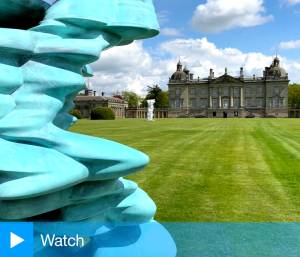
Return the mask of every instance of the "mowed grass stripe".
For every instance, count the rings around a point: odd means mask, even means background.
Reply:
[[[163,221],[300,221],[300,166],[299,162],[300,132],[300,120],[294,119],[166,119],[153,122],[138,120],[94,121],[81,120],[72,130],[86,134],[102,137],[120,142],[136,148],[148,154],[151,158],[151,164],[142,172],[129,177],[138,182],[143,189],[153,198],[158,207],[157,219]]]
[[[264,215],[268,213],[268,219],[275,219],[278,215],[278,211],[281,212],[286,208],[290,208],[289,199],[286,194],[285,191],[280,182],[274,175],[271,168],[264,155],[268,150],[269,145],[265,145],[266,138],[264,133],[261,134],[261,127],[255,123],[247,125],[253,129],[247,133],[245,133],[247,150],[242,156],[243,160],[238,163],[247,167],[240,169],[242,171],[237,174],[241,175],[237,179],[237,183],[242,181],[241,188],[244,198],[240,207],[239,212],[244,211],[246,216],[248,212],[259,216]],[[241,196],[237,195],[237,199],[241,198]],[[282,210],[278,210],[278,206],[283,209]],[[238,168],[234,170],[240,170]]]
[[[186,208],[186,206],[194,206],[193,210],[198,208],[196,207],[205,200],[209,204],[213,203],[208,196],[204,198],[202,193],[199,194],[201,187],[205,186],[206,182],[205,180],[210,178],[205,174],[214,172],[208,168],[206,158],[203,154],[207,149],[209,139],[212,133],[213,133],[210,128],[204,128],[198,130],[201,131],[196,134],[194,130],[189,137],[183,137],[182,142],[176,152],[170,150],[169,153],[170,157],[166,155],[164,163],[164,166],[159,168],[166,171],[169,175],[168,181],[161,180],[161,176],[157,177],[161,182],[162,187],[157,191],[155,192],[154,199],[158,199],[157,206],[158,204],[158,210],[162,215],[166,214],[166,217],[162,216],[162,219],[170,219],[170,215],[173,220],[178,220],[183,215],[187,218],[195,214],[190,208]],[[170,193],[169,195],[166,189],[167,185],[173,185],[169,187]],[[146,186],[152,191],[151,187],[152,185],[151,181],[149,181],[149,185]],[[172,164],[167,160],[172,157]],[[189,163],[189,170],[186,169],[187,167],[186,163]],[[183,201],[177,201],[179,196]],[[160,201],[159,195],[164,196]],[[156,163],[153,159],[152,165]],[[169,208],[168,212],[164,211]],[[198,142],[196,146],[194,142]],[[190,150],[194,148],[194,152]],[[175,197],[167,197],[172,195]],[[177,206],[177,208],[173,208],[173,206]],[[160,157],[156,160],[159,161]]]
[[[290,206],[286,210],[287,212],[292,211],[298,211],[300,190],[300,171],[299,173],[300,168],[299,153],[294,147],[292,147],[286,142],[291,140],[286,137],[279,136],[277,132],[278,130],[274,128],[275,131],[268,130],[268,133],[264,127],[265,133],[264,132],[265,138],[261,141],[269,147],[264,152],[265,159],[268,163],[271,170],[274,176],[281,185],[282,188],[289,198]],[[274,198],[278,195],[274,194]]]

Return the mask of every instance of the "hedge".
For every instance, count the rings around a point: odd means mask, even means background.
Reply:
[[[80,110],[76,109],[74,109],[69,112],[69,113],[74,116],[78,119],[81,119],[82,117]]]
[[[91,120],[114,120],[115,118],[115,114],[111,108],[103,107],[99,107],[94,109],[91,111]]]

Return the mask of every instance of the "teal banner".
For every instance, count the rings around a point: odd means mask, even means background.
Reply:
[[[300,257],[300,223],[163,223],[151,222],[137,225],[133,224],[112,224],[93,223],[0,223],[1,233],[0,256],[9,257],[66,257],[70,256],[81,257],[147,257],[166,256],[189,257]],[[175,242],[175,246],[170,239],[170,234]]]

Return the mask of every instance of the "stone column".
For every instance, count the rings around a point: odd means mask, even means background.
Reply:
[[[210,94],[209,99],[209,108],[210,108],[214,107],[212,105],[212,96]]]
[[[189,91],[190,90],[189,86],[186,86],[185,91],[186,89],[185,95],[186,93],[186,107],[185,105],[186,109],[186,114],[189,114],[190,104],[190,98],[189,100],[190,96]]]
[[[230,107],[233,108],[234,106],[234,102],[233,98],[234,94],[234,88],[231,88],[231,94],[230,103]]]
[[[245,88],[241,87],[240,92],[240,106],[243,107],[244,107],[244,89]]]
[[[222,98],[223,97],[219,96],[219,108],[222,108]]]

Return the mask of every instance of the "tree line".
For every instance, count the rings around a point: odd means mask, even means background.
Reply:
[[[300,84],[294,84],[296,83],[289,85],[289,107],[292,108],[296,109],[300,108]]]
[[[155,103],[154,107],[157,108],[168,108],[169,106],[169,95],[167,91],[163,91],[158,85],[153,85],[155,86],[148,86],[147,89],[147,94],[144,98],[135,93],[130,91],[124,91],[122,94],[122,98],[126,101],[128,102],[128,107],[131,108],[135,108],[139,107],[144,108],[148,107],[147,100],[154,99],[155,99]]]

